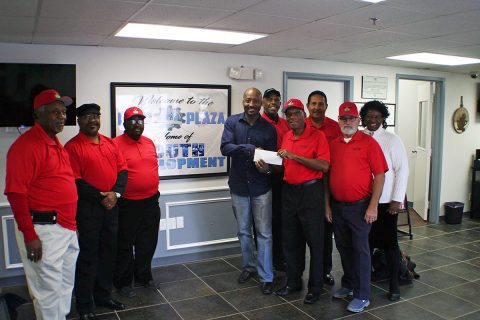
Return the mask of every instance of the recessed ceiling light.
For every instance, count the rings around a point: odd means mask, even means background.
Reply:
[[[265,34],[261,34],[238,32],[217,30],[212,29],[181,27],[161,25],[145,24],[133,23],[129,23],[114,36],[122,37],[158,39],[184,41],[205,42],[210,43],[233,44],[241,44],[268,36]]]
[[[423,63],[443,65],[453,66],[480,63],[480,59],[476,59],[472,58],[440,54],[428,53],[422,52],[424,53],[419,53],[403,55],[387,57],[387,59],[393,59],[398,60],[418,62]]]

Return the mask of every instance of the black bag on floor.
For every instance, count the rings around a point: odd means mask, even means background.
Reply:
[[[376,248],[373,253],[372,258],[372,278],[374,281],[378,281],[390,278],[390,273],[387,262],[385,251],[380,249]],[[412,279],[417,279],[420,277],[415,271],[416,265],[406,253],[400,250],[399,263],[399,285],[412,283]]]
[[[9,293],[5,293],[7,294],[0,294],[0,319],[13,320],[17,319],[17,308],[26,303],[28,301],[23,298],[15,294]]]

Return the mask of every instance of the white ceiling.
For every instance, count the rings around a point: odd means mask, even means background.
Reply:
[[[424,51],[480,58],[480,0],[387,0],[379,4],[371,4],[355,0],[0,0],[0,42],[128,47],[232,53],[274,56],[411,67],[465,73],[472,71],[480,71],[480,64],[456,67],[446,67],[385,59],[386,56],[412,53]],[[148,23],[244,31],[270,34],[265,38],[240,45],[226,45],[159,40],[118,38],[113,35],[128,22]],[[370,21],[372,17],[380,19],[374,24]]]

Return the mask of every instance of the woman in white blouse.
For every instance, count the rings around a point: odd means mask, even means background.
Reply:
[[[390,114],[387,107],[382,102],[374,100],[366,103],[363,107],[360,112],[362,123],[365,128],[364,132],[371,135],[379,144],[387,161],[389,169],[385,174],[385,181],[378,208],[378,219],[372,224],[372,228],[370,234],[370,245],[372,252],[375,247],[385,251],[390,273],[389,299],[395,301],[399,299],[400,295],[398,279],[400,252],[397,237],[397,225],[398,213],[403,210],[409,172],[407,154],[404,146],[400,138],[395,134],[385,130],[387,126],[386,120]]]

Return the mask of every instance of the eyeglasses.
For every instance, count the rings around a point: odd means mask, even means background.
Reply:
[[[343,123],[352,122],[360,118],[358,117],[342,117],[344,116],[340,117],[339,118],[338,117],[339,121],[345,122]]]
[[[129,119],[125,121],[127,122],[126,123],[133,125],[138,124],[142,125],[143,123],[144,125],[144,119]]]
[[[100,114],[86,114],[81,116],[79,117],[81,117],[88,120],[96,120],[100,119]]]

